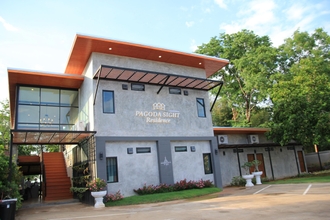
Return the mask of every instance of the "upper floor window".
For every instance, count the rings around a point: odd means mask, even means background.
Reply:
[[[114,103],[114,92],[112,91],[103,91],[103,113],[113,113],[115,112]]]
[[[145,91],[145,85],[144,84],[140,84],[132,83],[131,86],[131,90],[140,91]]]
[[[206,117],[205,109],[205,105],[204,100],[205,99],[199,98],[196,99],[197,105],[197,109],[198,117]]]
[[[172,94],[176,94],[181,95],[181,89],[179,88],[169,88],[169,93]]]
[[[79,109],[78,106],[78,90],[70,90],[50,88],[20,86],[18,94],[18,105],[16,129],[37,130],[74,130],[77,121]]]

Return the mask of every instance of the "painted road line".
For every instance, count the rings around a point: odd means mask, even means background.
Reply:
[[[257,194],[262,191],[272,186],[270,185],[266,186],[268,187],[263,188],[260,190],[252,194]]]
[[[306,195],[310,188],[311,188],[312,184],[310,184],[307,188],[303,194],[304,195]]]

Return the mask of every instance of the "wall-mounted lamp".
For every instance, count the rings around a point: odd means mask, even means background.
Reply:
[[[224,152],[226,151],[223,151],[223,155],[224,157],[226,153]]]
[[[282,152],[282,148],[280,148],[280,152]]]
[[[256,153],[256,150],[254,150],[254,153]]]
[[[215,154],[216,156],[218,154],[218,150],[216,148],[214,152]]]
[[[103,160],[103,153],[101,153],[103,152],[99,153],[99,159],[102,160]]]
[[[133,154],[133,148],[127,148],[127,154]]]
[[[191,152],[195,152],[196,150],[195,146],[190,146],[191,150]]]

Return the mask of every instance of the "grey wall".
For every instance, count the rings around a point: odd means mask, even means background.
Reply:
[[[220,164],[222,179],[222,184],[227,187],[232,182],[232,178],[236,176],[240,176],[240,167],[238,161],[240,161],[240,165],[241,165],[248,161],[247,154],[261,153],[263,155],[266,174],[266,176],[270,179],[274,178],[277,179],[294,176],[298,175],[300,172],[298,156],[296,151],[302,150],[302,146],[295,146],[296,150],[288,150],[286,146],[282,147],[274,144],[266,138],[264,134],[258,134],[259,140],[259,144],[266,144],[274,150],[268,151],[265,149],[268,147],[255,144],[249,145],[247,139],[247,134],[228,134],[228,142],[231,148],[224,148],[228,145],[219,145],[219,154]],[[243,152],[239,153],[239,160],[236,151],[234,153],[234,147],[238,147],[239,149],[243,149]],[[244,174],[245,170],[241,168],[241,173]]]

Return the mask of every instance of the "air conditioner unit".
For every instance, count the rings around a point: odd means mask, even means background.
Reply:
[[[218,135],[218,141],[219,145],[224,144],[228,144],[228,136],[226,135]]]
[[[259,143],[259,139],[258,135],[248,135],[248,143],[251,144]]]

